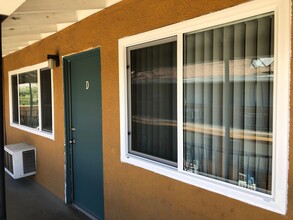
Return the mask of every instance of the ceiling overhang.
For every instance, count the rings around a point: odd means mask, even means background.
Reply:
[[[17,2],[25,2],[13,12],[2,24],[2,54],[4,56],[24,48],[65,28],[95,13],[122,0],[48,0],[25,0],[16,0]],[[5,4],[13,0],[0,0],[0,5]]]
[[[0,0],[0,15],[3,15],[8,16],[16,10],[19,6],[25,2],[25,0],[8,0],[10,1],[4,0]]]

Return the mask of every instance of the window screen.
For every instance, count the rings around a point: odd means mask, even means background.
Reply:
[[[133,48],[129,48],[129,74],[128,78],[129,88],[129,118],[130,122],[129,133],[130,152],[169,164],[176,165],[177,161],[177,71],[177,56],[176,41],[167,42],[161,41],[146,45],[141,45],[137,49]]]

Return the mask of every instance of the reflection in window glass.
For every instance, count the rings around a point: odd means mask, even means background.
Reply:
[[[253,190],[271,194],[272,186],[272,136],[273,106],[274,35],[273,16],[268,16],[202,32],[184,34],[184,170],[220,180]]]
[[[20,124],[23,125],[34,128],[36,128],[39,126],[38,101],[38,86],[37,75],[37,71],[34,71],[30,72],[19,74],[19,98],[20,120]]]

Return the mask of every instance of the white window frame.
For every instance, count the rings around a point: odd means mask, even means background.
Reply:
[[[289,136],[290,78],[290,66],[291,44],[290,40],[291,34],[290,28],[291,24],[291,0],[255,0],[237,6],[165,27],[140,34],[123,38],[119,40],[119,75],[120,117],[120,158],[122,162],[143,168],[168,177],[235,199],[268,210],[285,215],[287,211],[288,175]],[[261,15],[268,13],[274,13],[274,26],[275,30],[274,47],[275,55],[274,78],[273,144],[272,185],[272,194],[270,195],[251,190],[217,180],[183,171],[183,108],[182,104],[183,90],[182,76],[183,68],[183,34],[190,32],[217,26]],[[178,157],[178,167],[176,168],[157,162],[131,154],[128,149],[128,120],[127,101],[128,97],[127,92],[127,48],[137,45],[165,38],[171,37],[177,35],[177,93]]]
[[[8,74],[9,78],[9,96],[10,116],[10,126],[24,131],[44,137],[54,140],[54,103],[53,76],[53,72],[51,69],[51,79],[52,111],[52,132],[45,131],[41,130],[42,124],[42,116],[41,105],[42,99],[41,101],[40,82],[40,70],[47,68],[48,68],[48,63],[47,61],[34,65],[25,67],[11,71],[10,70]],[[29,72],[32,71],[37,71],[38,83],[39,92],[38,93],[39,107],[38,105],[39,117],[39,129],[32,128],[21,124],[13,122],[12,95],[12,90],[11,79],[13,75],[18,75],[24,73]]]

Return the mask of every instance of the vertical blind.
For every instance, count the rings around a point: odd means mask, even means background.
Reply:
[[[188,33],[184,35],[184,77],[183,81],[184,129],[184,170],[213,178],[265,193],[270,194],[272,186],[272,140],[273,106],[274,32],[274,20],[272,14],[259,18],[199,32]]]
[[[170,42],[154,43],[155,45],[138,48],[130,48],[130,63],[129,80],[131,92],[129,92],[130,96],[129,103],[129,144],[130,142],[129,150],[134,154],[142,155],[148,158],[159,161],[163,161],[172,165],[176,165],[177,161],[177,57],[176,40]]]

